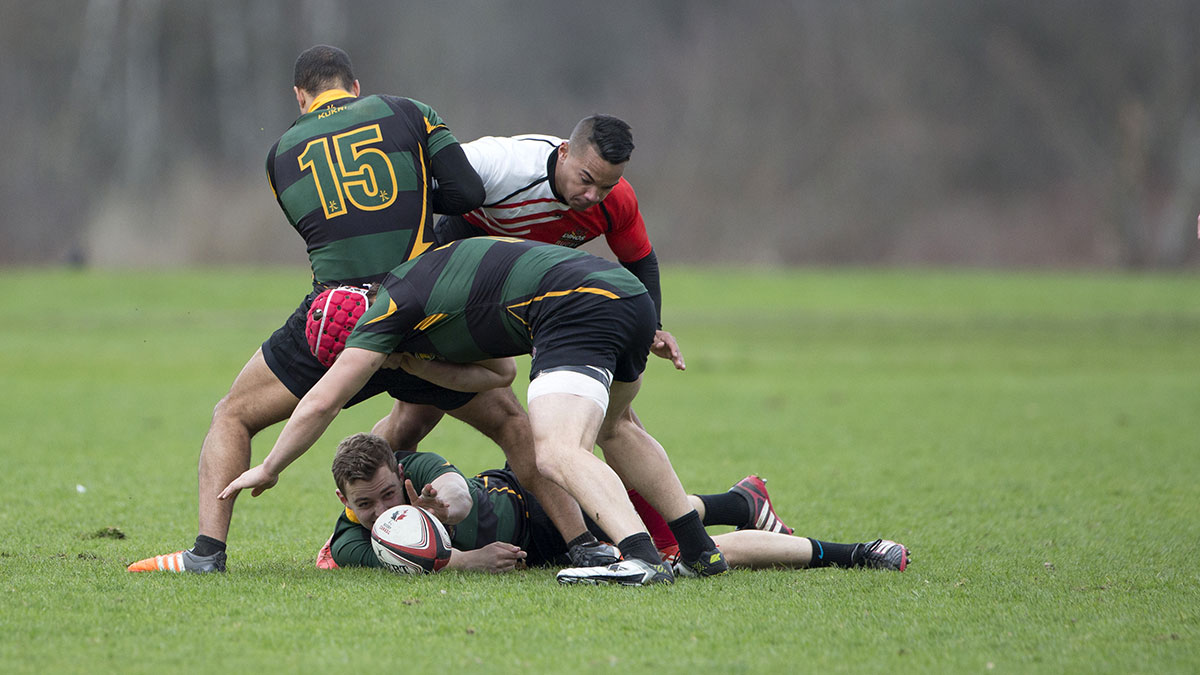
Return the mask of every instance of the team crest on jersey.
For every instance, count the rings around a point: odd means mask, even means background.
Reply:
[[[576,248],[590,240],[589,233],[583,228],[577,228],[575,230],[562,234],[556,244],[557,245],[572,248]]]

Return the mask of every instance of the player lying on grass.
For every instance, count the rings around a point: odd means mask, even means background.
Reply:
[[[447,569],[506,572],[525,566],[560,564],[566,559],[567,546],[535,499],[524,491],[510,470],[488,470],[473,478],[465,478],[452,464],[433,452],[393,453],[384,439],[368,434],[357,434],[340,442],[331,467],[339,498],[346,507],[336,522],[334,533],[318,555],[317,566],[323,569],[353,566],[380,567],[370,542],[370,529],[378,517],[388,509],[401,504],[413,504],[429,510],[446,525],[454,548]],[[906,547],[886,539],[867,543],[839,544],[795,536],[776,516],[762,481],[750,476],[723,494],[688,496],[694,507],[707,513],[706,524],[737,524],[741,529],[712,537],[731,566],[746,568],[866,567],[904,571],[909,558]],[[660,544],[664,557],[675,557],[677,551],[667,530]],[[652,532],[662,517],[651,511],[647,520]],[[758,525],[779,527],[781,532],[757,530]],[[599,529],[596,535],[607,538]]]
[[[630,407],[637,393],[656,328],[656,311],[644,287],[631,273],[616,264],[576,250],[519,240],[484,237],[455,241],[402,264],[387,275],[375,301],[358,320],[331,368],[301,401],[263,463],[238,476],[218,496],[229,500],[248,487],[255,496],[276,485],[280,472],[316,442],[348,399],[386,364],[396,365],[426,380],[451,389],[463,388],[464,373],[480,374],[487,387],[506,386],[516,374],[506,357],[532,353],[528,408],[538,472],[568,492],[590,518],[613,537],[626,559],[608,566],[567,568],[558,573],[560,583],[616,583],[638,585],[674,582],[628,496],[625,486],[637,491],[665,517],[680,546],[682,573],[710,577],[729,569],[683,489],[663,448],[637,423]],[[603,450],[607,464],[592,453],[597,444]],[[509,364],[502,371],[488,372],[500,364]],[[414,354],[439,360],[420,360]]]

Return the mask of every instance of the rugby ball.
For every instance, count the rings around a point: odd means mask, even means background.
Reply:
[[[422,574],[436,572],[444,567],[449,561],[451,553],[451,540],[444,526],[426,510],[412,505],[400,505],[387,510],[376,520],[371,533],[372,548],[382,565],[395,572],[405,574]]]

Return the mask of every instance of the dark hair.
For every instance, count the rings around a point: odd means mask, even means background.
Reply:
[[[339,48],[327,45],[316,45],[302,52],[296,60],[294,74],[294,86],[314,95],[330,89],[337,88],[348,90],[352,87],[355,80],[350,59],[347,53]]]
[[[583,142],[592,145],[604,160],[612,164],[621,164],[629,160],[631,153],[634,148],[630,126],[621,119],[612,116],[599,114],[587,117],[580,121],[573,130],[569,140],[571,145],[582,148]]]
[[[395,455],[388,444],[382,437],[366,433],[359,433],[343,439],[337,448],[331,469],[337,487],[344,493],[349,482],[367,480],[374,477],[380,466],[386,465],[403,479],[403,475]]]

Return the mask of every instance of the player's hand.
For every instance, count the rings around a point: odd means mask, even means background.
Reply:
[[[415,487],[411,479],[405,478],[405,488],[409,499],[409,503],[429,511],[436,518],[443,523],[447,521],[449,514],[449,504],[438,497],[437,491],[430,483],[424,486],[420,494],[416,492]]]
[[[394,352],[389,354],[381,366],[381,369],[389,369],[394,370],[402,368],[405,360],[406,353],[400,352]]]
[[[657,356],[672,361],[676,369],[682,371],[686,370],[686,366],[683,359],[682,354],[675,339],[669,332],[661,330],[657,330],[651,345],[651,352]]]
[[[472,551],[454,551],[454,558],[462,557],[457,562],[456,568],[496,574],[511,572],[525,567],[525,560],[527,553],[515,545],[503,542],[493,542],[483,547]]]
[[[422,360],[413,354],[405,352],[392,352],[385,360],[381,368],[387,369],[400,370],[414,374],[414,369],[420,367]]]
[[[243,489],[252,488],[251,496],[256,497],[277,484],[279,476],[268,472],[261,464],[244,472],[220,492],[217,499],[224,500],[234,497]]]

